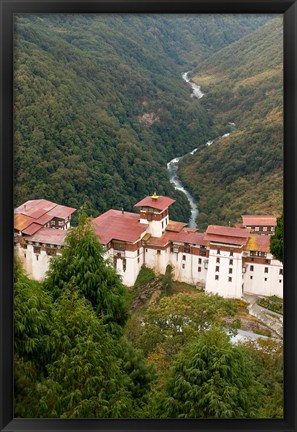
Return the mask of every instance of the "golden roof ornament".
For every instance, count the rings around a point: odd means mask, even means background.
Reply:
[[[154,193],[151,197],[153,201],[157,201],[157,200],[159,197],[156,193],[155,191]]]

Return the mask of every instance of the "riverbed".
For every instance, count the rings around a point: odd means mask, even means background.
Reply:
[[[188,155],[193,155],[198,151],[198,146],[190,152],[186,154],[181,156],[177,156],[167,163],[167,169],[169,174],[169,178],[170,182],[174,185],[175,189],[183,192],[186,196],[189,202],[191,210],[191,215],[188,224],[189,228],[197,228],[196,219],[199,213],[198,205],[196,201],[189,191],[185,188],[177,174],[178,170],[179,163],[182,158]],[[194,95],[199,99],[204,96],[199,86],[192,82],[188,77],[189,72],[182,73],[182,78],[191,85]],[[205,145],[208,146],[212,145],[214,141],[220,138],[224,138],[229,136],[236,128],[235,122],[229,122],[228,125],[230,132],[224,134],[224,135],[208,140]]]

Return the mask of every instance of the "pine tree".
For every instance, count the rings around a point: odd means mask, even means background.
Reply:
[[[210,329],[185,348],[178,356],[169,374],[164,390],[156,394],[151,403],[151,416],[165,418],[249,418],[256,417],[259,408],[262,392],[262,387],[256,380],[251,368],[250,361],[244,348],[240,346],[232,346],[224,330]]]
[[[108,323],[111,331],[116,332],[121,331],[119,326],[123,326],[126,321],[128,316],[127,307],[127,291],[120,278],[116,273],[113,267],[103,258],[103,249],[99,242],[93,230],[90,221],[82,214],[77,228],[72,228],[66,238],[66,243],[61,256],[57,256],[52,260],[48,274],[44,283],[47,290],[53,294],[54,298],[58,298],[63,291],[68,286],[75,286],[78,290],[92,305],[98,316],[102,318],[104,323]]]

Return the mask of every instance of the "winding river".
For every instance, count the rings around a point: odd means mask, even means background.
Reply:
[[[181,159],[187,155],[194,155],[199,148],[195,148],[190,152],[181,156],[173,158],[172,160],[167,163],[167,168],[170,182],[174,185],[175,189],[183,192],[186,196],[189,202],[191,209],[191,215],[188,224],[189,228],[197,228],[196,219],[199,212],[197,203],[193,197],[189,192],[183,185],[177,174],[179,162]],[[185,72],[182,77],[186,82],[190,84],[193,90],[193,94],[199,99],[204,96],[199,86],[190,81],[188,77],[189,72]],[[209,146],[216,140],[220,138],[224,138],[229,136],[231,132],[236,128],[235,123],[231,122],[227,124],[230,129],[230,132],[216,138],[212,140],[208,140],[205,144]]]

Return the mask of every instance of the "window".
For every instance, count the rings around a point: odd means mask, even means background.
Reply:
[[[200,257],[198,260],[198,264],[201,264],[202,263],[202,259]]]
[[[268,259],[265,260],[266,264],[270,264],[270,260]]]
[[[185,245],[184,248],[184,252],[186,253],[190,253],[190,246],[189,245]]]
[[[139,263],[140,262],[140,258],[138,258],[137,262]]]
[[[148,249],[145,249],[146,252],[148,252]]]
[[[215,280],[219,280],[219,276],[217,275],[215,275]]]
[[[279,280],[279,283],[283,282],[281,281],[283,280]]]
[[[266,281],[267,281],[267,278],[263,279]]]
[[[36,259],[38,262],[39,256],[39,255],[36,255]]]
[[[185,268],[185,264],[182,264],[182,268],[184,269]]]
[[[198,272],[201,272],[201,267],[198,267]]]
[[[283,269],[280,269],[279,272],[280,275],[283,275]]]
[[[140,254],[140,250],[138,248],[137,252],[137,256],[141,255]]]
[[[219,272],[219,266],[216,266],[215,271],[218,272]]]
[[[186,260],[186,255],[183,255],[183,258],[181,259]]]
[[[263,227],[263,231],[267,231],[267,227]]]
[[[24,258],[26,258],[26,253],[24,253]]]
[[[229,265],[233,265],[233,259],[230,259],[229,261]]]
[[[218,256],[216,259],[217,264],[218,263],[220,263],[220,258]]]
[[[34,246],[33,249],[34,253],[36,254],[40,254],[41,248],[39,247]]]
[[[253,278],[253,276],[250,276],[251,281]]]
[[[233,256],[233,251],[230,251],[230,256]]]
[[[273,232],[274,231],[274,227],[271,227],[271,231]]]
[[[162,230],[164,227],[164,221],[162,221]]]
[[[254,266],[252,265],[250,265],[250,271],[254,271]]]
[[[255,227],[255,231],[259,231],[259,227]]]
[[[232,274],[232,268],[229,268],[229,274]]]
[[[172,246],[170,249],[171,253],[175,252],[174,251]]]
[[[157,250],[157,254],[161,254],[161,250]]]
[[[217,254],[220,254],[220,249],[218,249],[217,252]]]
[[[264,272],[264,273],[268,273],[268,267],[265,267]]]
[[[228,280],[230,282],[232,282],[232,277],[229,277]]]

